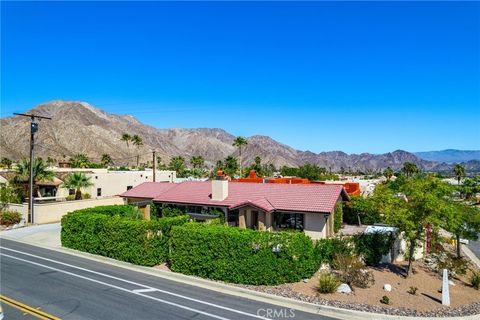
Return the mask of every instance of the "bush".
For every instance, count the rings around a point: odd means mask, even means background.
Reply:
[[[106,206],[75,211],[64,216],[61,222],[61,238],[62,246],[140,265],[151,266],[167,261],[169,250],[168,240],[172,226],[186,223],[190,217],[184,216],[147,221],[135,219],[128,216],[132,212],[129,206]],[[98,213],[93,210],[98,208]]]
[[[13,210],[1,210],[0,213],[0,224],[8,226],[19,223],[22,219],[22,215],[18,212]]]
[[[130,205],[106,205],[104,206],[100,206],[89,208],[81,209],[71,212],[77,214],[101,214],[111,216],[117,215],[123,217],[137,218],[139,215],[139,211],[137,207]]]
[[[319,284],[318,291],[321,293],[332,293],[336,292],[337,289],[340,284],[340,281],[333,274],[329,273],[321,273],[319,277]]]
[[[161,210],[162,217],[171,217],[182,216],[186,214],[186,212],[180,209],[173,207],[163,207]]]
[[[334,231],[335,233],[339,231],[341,228],[343,224],[343,207],[342,202],[337,202],[334,209]]]
[[[361,260],[356,256],[352,255],[340,254],[336,254],[333,263],[333,268],[338,271],[340,280],[350,286],[355,286],[361,288],[367,288],[374,283],[373,274],[365,269],[365,266]]]
[[[223,225],[209,225],[197,223],[191,223],[173,228],[171,235],[171,269],[176,272],[217,280],[236,283],[261,285],[259,284],[272,285],[298,281],[302,279],[311,277],[318,268],[319,262],[311,239],[303,233],[297,232],[286,232],[272,233],[228,227]]]
[[[440,273],[444,269],[446,269],[455,277],[459,275],[466,275],[468,268],[468,262],[465,258],[461,257],[457,257],[457,256],[449,252],[443,252],[436,255],[432,255],[435,262]]]
[[[475,271],[477,272],[473,272],[473,273],[470,280],[471,282],[472,287],[479,291],[480,287],[480,271]]]
[[[362,256],[366,264],[370,266],[377,265],[381,260],[383,256],[389,253],[391,248],[393,244],[393,236],[389,233],[378,233],[366,234],[360,234],[353,237],[353,241],[355,246],[355,251],[358,255]]]
[[[382,303],[388,305],[390,304],[390,300],[388,296],[385,295],[385,297],[384,295],[380,301]]]
[[[81,200],[90,199],[91,199],[91,195],[88,193],[82,193],[81,198],[82,196]],[[67,201],[71,201],[75,200],[75,194],[71,194],[73,195],[68,195],[66,198]]]
[[[321,239],[316,242],[315,247],[317,253],[317,257],[320,263],[327,263],[332,264],[335,254],[344,254],[349,255],[353,253],[353,244],[350,237],[337,237],[335,238],[325,239]]]
[[[410,286],[409,290],[407,292],[412,295],[416,295],[416,293],[418,289],[418,288],[414,286]]]

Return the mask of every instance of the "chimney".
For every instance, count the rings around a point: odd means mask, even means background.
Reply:
[[[221,201],[225,200],[228,196],[228,181],[227,179],[221,170],[219,170],[214,180],[212,180],[212,200],[217,201]]]

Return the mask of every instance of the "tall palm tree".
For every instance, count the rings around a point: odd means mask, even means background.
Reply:
[[[120,140],[126,142],[127,148],[129,148],[129,141],[133,140],[132,139],[131,135],[127,133],[123,133]]]
[[[134,146],[135,145],[137,148],[137,154],[136,158],[137,168],[139,167],[139,157],[138,150],[141,145],[143,145],[143,141],[141,137],[135,134],[135,135],[132,136],[131,140]]]
[[[85,168],[89,167],[90,163],[90,161],[87,155],[85,154],[75,154],[74,156],[69,159],[71,160],[69,160],[73,168]]]
[[[200,168],[204,165],[204,159],[203,157],[199,155],[200,156],[192,156],[190,162],[195,169]]]
[[[460,164],[456,164],[453,169],[454,174],[457,180],[459,185],[460,185],[461,180],[464,176],[465,178],[465,168],[464,166]]]
[[[91,180],[91,178],[86,176],[85,173],[81,172],[75,172],[68,175],[61,186],[65,188],[71,189],[75,189],[76,190],[75,195],[75,200],[81,200],[82,196],[81,189],[93,186],[93,183],[89,180]]]
[[[418,169],[416,164],[412,162],[405,162],[401,170],[407,177],[409,177],[418,172]]]
[[[110,155],[108,154],[103,154],[101,158],[101,161],[102,165],[106,167],[107,166],[111,164],[112,164],[112,159]]]
[[[240,172],[240,176],[242,176],[242,146],[244,146],[248,144],[248,142],[244,137],[240,136],[239,136],[234,139],[233,146],[238,147],[239,151],[239,156]]]
[[[393,176],[394,172],[392,168],[391,167],[387,167],[383,172],[384,177],[388,180],[386,181],[390,181],[390,180]]]
[[[54,177],[54,173],[48,169],[48,165],[40,159],[36,158],[33,163],[33,179],[34,183],[33,190],[33,194],[36,195],[38,194],[38,189],[37,182],[42,181],[52,181]],[[30,168],[30,160],[23,160],[19,163],[18,163],[14,171],[16,175],[13,179],[14,183],[24,183],[29,180]]]

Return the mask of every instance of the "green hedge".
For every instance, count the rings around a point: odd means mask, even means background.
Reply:
[[[138,214],[138,210],[135,206],[129,205],[107,205],[103,206],[99,206],[90,208],[80,209],[72,212],[72,213],[81,214],[79,213],[86,214],[90,213],[95,214],[102,214],[110,216],[118,215],[124,217],[134,217]]]
[[[62,246],[82,251],[100,255],[144,266],[153,266],[166,261],[169,253],[168,240],[172,226],[184,224],[189,220],[189,216],[182,216],[148,221],[129,218],[116,214],[112,214],[113,209],[101,208],[97,214],[93,209],[75,211],[64,216],[61,222],[62,227],[61,238]]]
[[[278,233],[262,232],[229,227],[221,225],[208,225],[196,223],[190,223],[182,226],[174,227],[171,233],[171,253],[170,257],[171,269],[176,272],[229,282],[258,285],[263,284],[271,285],[298,281],[305,278],[310,278],[318,268],[319,262],[313,243],[309,237],[299,232],[282,232]],[[272,249],[280,244],[280,252],[274,253]]]

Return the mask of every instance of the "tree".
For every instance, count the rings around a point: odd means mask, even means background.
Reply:
[[[204,159],[203,157],[199,155],[200,156],[192,156],[190,162],[192,164],[193,168],[198,169],[202,169],[204,165]]]
[[[70,189],[74,189],[76,190],[75,195],[75,200],[81,200],[82,198],[82,194],[81,189],[93,186],[93,183],[89,180],[91,180],[91,178],[86,176],[85,173],[81,172],[76,172],[69,174],[65,179],[62,185],[62,187]]]
[[[480,232],[480,210],[474,206],[470,206],[464,203],[452,201],[451,202],[442,219],[443,223],[442,227],[453,234],[456,239],[456,249],[457,257],[461,258],[461,246],[460,239],[477,240]]]
[[[11,159],[4,157],[3,157],[0,162],[0,165],[3,167],[8,167],[6,168],[10,169],[12,164],[13,163]]]
[[[48,164],[46,165],[52,166],[56,161],[56,160],[50,157],[47,157],[46,163]]]
[[[34,161],[32,166],[34,186],[33,187],[33,194],[36,195],[38,194],[38,189],[37,182],[42,181],[52,181],[54,177],[54,173],[48,169],[47,164],[43,162],[43,160],[36,158]],[[19,163],[18,163],[15,169],[15,173],[16,175],[13,180],[14,183],[23,183],[29,181],[30,167],[29,169],[30,164],[30,160],[23,160]]]
[[[71,157],[69,161],[70,161],[72,167],[75,168],[85,168],[89,167],[90,163],[89,158],[84,154],[76,154],[72,157]]]
[[[476,177],[468,178],[464,179],[463,183],[457,187],[462,196],[463,197],[467,200],[473,200],[475,199],[475,195],[476,193],[480,193],[480,176],[474,176]]]
[[[419,171],[416,164],[412,162],[405,162],[401,170],[407,177],[411,177],[411,176]]]
[[[143,145],[143,141],[141,137],[135,134],[135,135],[132,136],[131,140],[134,146],[135,145],[137,148],[136,164],[137,168],[139,167],[139,158],[138,149]]]
[[[102,165],[106,167],[107,166],[113,163],[111,156],[108,154],[103,154],[101,158],[101,161]]]
[[[127,148],[129,148],[129,141],[133,140],[132,139],[131,135],[127,133],[123,133],[120,140],[126,142]]]
[[[224,167],[223,169],[227,175],[232,176],[236,174],[239,169],[239,165],[237,160],[236,158],[232,156],[228,156],[223,162]]]
[[[184,177],[186,172],[185,163],[185,159],[181,156],[178,156],[171,158],[169,165],[169,170],[177,171],[176,172],[178,177]]]
[[[393,169],[391,167],[387,167],[383,172],[383,176],[388,180],[386,181],[391,181],[389,180],[393,177],[394,173]]]
[[[157,157],[157,165],[156,169],[159,170],[166,170],[168,168],[167,165],[162,162],[162,158],[158,156]]]
[[[432,176],[423,176],[403,180],[403,184],[397,186],[398,190],[393,190],[388,184],[378,185],[376,188],[372,199],[375,203],[376,208],[384,217],[385,222],[398,228],[407,242],[408,246],[407,261],[408,259],[407,277],[411,274],[415,251],[424,238],[426,225],[440,226],[442,217],[448,212],[450,197],[452,191],[451,186]]]
[[[458,183],[459,186],[460,184],[461,180],[464,176],[465,178],[465,168],[464,166],[460,164],[456,164],[453,169],[453,171]]]
[[[233,146],[238,147],[239,153],[240,171],[240,176],[242,176],[242,147],[248,144],[248,142],[244,137],[240,136],[239,136],[234,139],[234,141]]]

